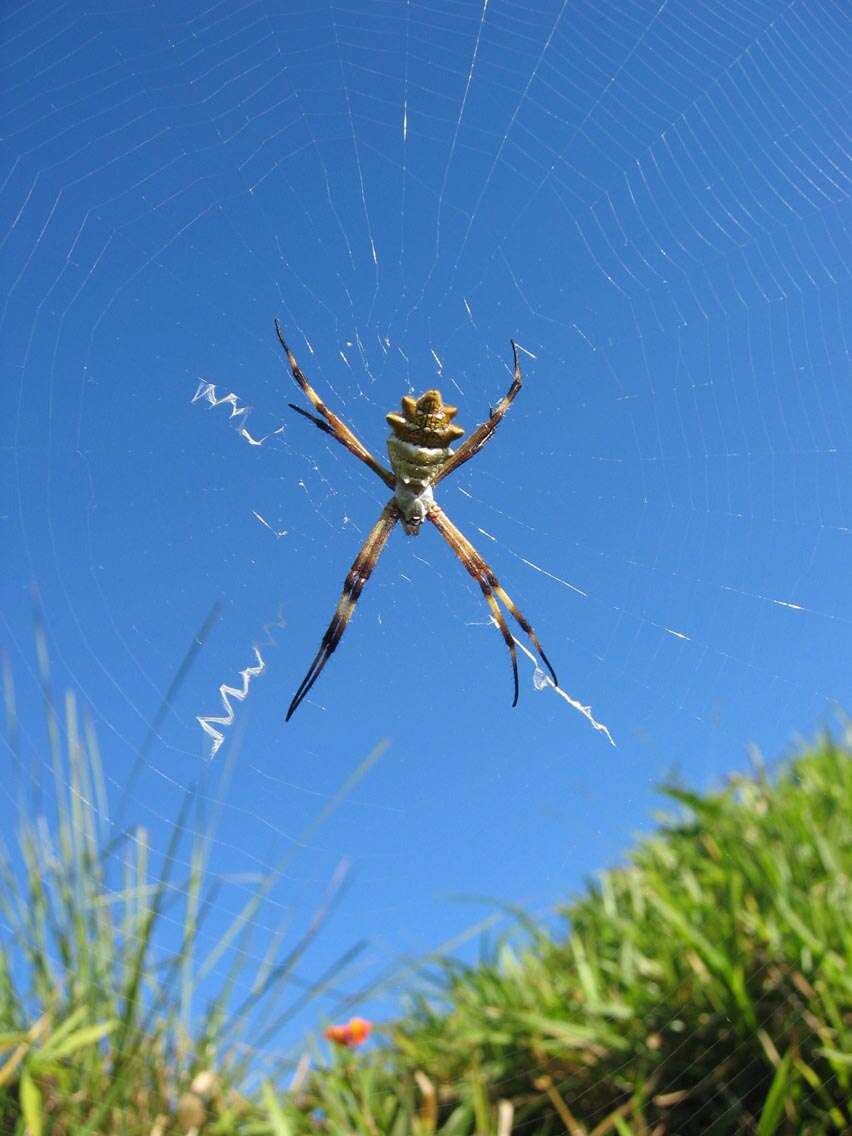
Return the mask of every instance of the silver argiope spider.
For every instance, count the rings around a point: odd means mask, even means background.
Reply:
[[[404,395],[401,414],[393,412],[385,415],[392,431],[387,443],[392,471],[385,468],[336,415],[323,403],[306,378],[285,341],[276,318],[275,331],[286,354],[294,379],[321,418],[291,403],[290,407],[333,437],[367,465],[394,492],[349,569],[339,603],[312,664],[293,697],[286,716],[287,722],[307,695],[342,638],[362,590],[374,568],[390,534],[399,519],[408,535],[417,536],[425,519],[433,523],[471,576],[477,581],[511,655],[514,685],[513,706],[517,705],[519,686],[515,643],[497,599],[501,601],[529,637],[557,686],[557,677],[533,629],[500,584],[491,568],[434,500],[433,487],[483,449],[522,386],[517,344],[511,340],[514,362],[513,382],[491,413],[455,452],[449,446],[466,432],[452,422],[458,409],[444,403],[438,390],[428,390],[417,399]]]

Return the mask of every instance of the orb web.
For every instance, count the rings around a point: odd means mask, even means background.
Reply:
[[[755,741],[769,754],[826,723],[849,689],[849,440],[848,25],[839,6],[743,0],[700,3],[336,3],[320,11],[266,0],[242,5],[186,4],[83,13],[28,4],[4,17],[2,333],[8,375],[3,454],[10,476],[6,634],[23,722],[37,713],[38,668],[23,587],[38,583],[56,690],[74,687],[98,728],[108,790],[145,827],[161,856],[184,789],[198,779],[211,742],[196,719],[219,714],[219,687],[241,690],[220,721],[227,788],[208,790],[218,813],[209,862],[225,888],[204,931],[213,943],[241,908],[240,880],[298,850],[255,923],[261,940],[290,911],[310,927],[317,890],[338,888],[341,862],[355,865],[355,881],[305,962],[306,981],[330,965],[342,941],[369,936],[368,960],[318,1007],[326,1013],[395,961],[463,933],[474,917],[447,894],[490,894],[545,910],[588,872],[615,859],[654,805],[653,785],[673,769],[699,785],[723,775]],[[300,399],[272,331],[276,315],[318,392],[383,461],[386,412],[431,385],[450,393],[468,430],[486,416],[510,382],[510,336],[523,345],[524,389],[486,450],[440,488],[441,505],[486,557],[536,628],[567,689],[613,730],[615,751],[549,690],[523,655],[521,705],[512,713],[509,667],[478,590],[434,533],[390,540],[337,653],[288,727],[282,715],[331,615],[347,570],[387,495],[366,468],[286,407]],[[170,684],[215,603],[222,609],[173,697]],[[326,816],[353,769],[387,740],[366,778]],[[44,759],[38,726],[21,745]],[[392,983],[375,1005],[393,1008],[398,990]],[[315,1020],[312,1004],[287,1029]]]

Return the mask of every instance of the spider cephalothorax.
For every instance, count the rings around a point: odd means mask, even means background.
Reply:
[[[343,593],[311,667],[294,695],[286,716],[288,721],[312,687],[342,637],[360,595],[396,522],[401,521],[407,533],[417,535],[425,519],[435,526],[479,586],[511,655],[514,680],[514,706],[519,698],[516,646],[498,602],[498,598],[531,640],[556,683],[556,675],[531,626],[505,591],[491,568],[435,502],[433,488],[442,479],[478,453],[492,435],[522,385],[517,345],[511,340],[514,359],[513,383],[485,421],[477,427],[455,453],[449,446],[464,434],[464,430],[452,422],[458,410],[444,403],[438,390],[428,390],[416,400],[410,396],[402,397],[402,415],[392,411],[386,416],[392,432],[387,442],[392,471],[386,469],[341,420],[328,409],[303,375],[275,320],[276,332],[287,357],[295,380],[321,418],[290,403],[291,407],[337,440],[364,463],[394,492],[368,536],[347,575]]]

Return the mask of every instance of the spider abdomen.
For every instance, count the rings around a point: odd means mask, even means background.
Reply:
[[[398,480],[406,484],[417,483],[424,485],[429,485],[448,459],[451,452],[448,446],[438,447],[416,444],[392,434],[386,442],[391,465]]]
[[[425,488],[432,482],[451,455],[450,444],[463,435],[464,429],[452,423],[458,409],[444,403],[439,391],[430,389],[417,399],[405,395],[401,401],[402,413],[391,412],[386,417],[392,431],[387,444],[391,465],[398,481],[408,486]]]
[[[444,403],[438,390],[426,390],[417,400],[410,396],[403,396],[401,403],[402,413],[392,412],[385,416],[392,430],[392,440],[409,443],[418,449],[446,451],[451,444],[464,434],[464,429],[452,423],[457,413],[457,408]]]

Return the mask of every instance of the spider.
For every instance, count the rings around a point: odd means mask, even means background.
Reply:
[[[401,413],[391,412],[385,416],[392,430],[387,442],[391,470],[386,469],[352,432],[321,400],[299,367],[275,319],[275,330],[296,381],[320,418],[291,402],[291,408],[333,437],[372,470],[394,492],[357,555],[347,575],[340,600],[315,657],[291,701],[286,717],[288,722],[318,678],[342,638],[360,596],[397,521],[410,536],[417,536],[425,519],[434,525],[480,588],[511,655],[514,686],[513,707],[517,705],[519,689],[516,645],[497,600],[502,602],[533,643],[557,686],[557,677],[533,629],[500,584],[492,569],[434,500],[434,486],[481,451],[494,432],[522,385],[517,343],[510,339],[514,362],[513,382],[488,417],[455,452],[449,446],[466,432],[453,422],[458,409],[443,402],[439,390],[429,389],[418,398],[402,396]]]

